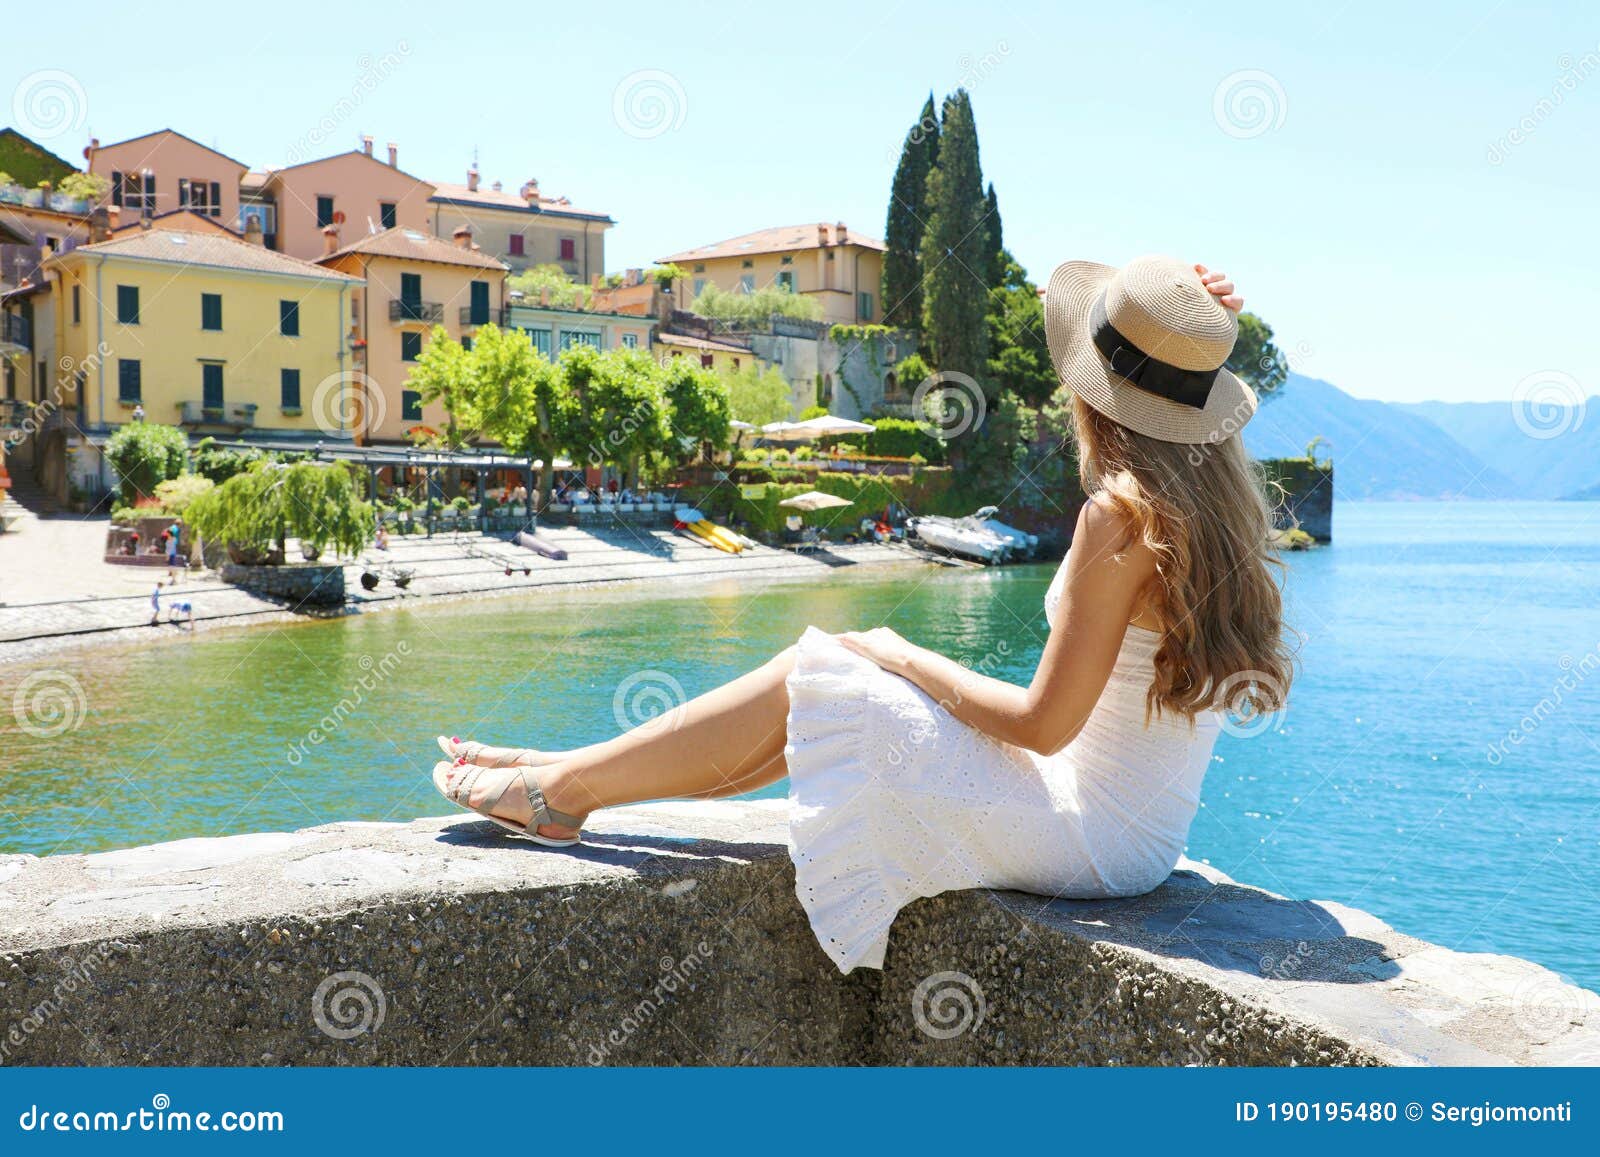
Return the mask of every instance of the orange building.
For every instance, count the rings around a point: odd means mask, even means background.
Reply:
[[[357,343],[358,371],[366,378],[357,392],[361,410],[354,423],[357,442],[409,442],[414,433],[443,430],[445,414],[438,402],[424,406],[418,393],[407,386],[412,365],[418,360],[434,327],[442,326],[451,339],[469,341],[477,326],[489,323],[506,324],[505,265],[472,245],[471,231],[461,228],[452,242],[439,239],[423,229],[400,227],[365,236],[341,249],[335,226],[328,226],[325,234],[330,251],[317,263],[361,279],[365,284],[354,293],[351,318]]]
[[[89,172],[103,176],[110,182],[107,202],[121,210],[119,224],[126,224],[143,215],[162,215],[185,208],[234,230],[239,226],[240,184],[248,166],[173,130],[166,129],[102,147],[95,139],[85,151]]]
[[[244,183],[245,216],[259,216],[268,247],[310,261],[325,256],[324,229],[333,225],[347,238],[398,228],[431,231],[430,202],[436,187],[397,168],[397,146],[389,144],[387,163],[372,156],[372,138],[366,137],[362,148],[283,168],[247,174]]]

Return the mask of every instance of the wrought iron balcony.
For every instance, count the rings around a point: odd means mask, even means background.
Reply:
[[[459,320],[462,327],[492,324],[504,329],[507,325],[508,310],[503,308],[497,309],[475,308],[471,306],[460,307]]]
[[[183,401],[181,421],[183,425],[212,425],[233,427],[241,429],[253,427],[257,405],[252,403],[225,403],[221,406],[207,406],[203,402]]]
[[[441,303],[401,299],[392,299],[389,308],[390,321],[401,322],[410,321],[432,323],[443,322],[443,307]]]

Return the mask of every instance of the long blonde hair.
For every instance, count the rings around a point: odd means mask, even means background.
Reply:
[[[1073,427],[1085,492],[1098,494],[1122,515],[1129,529],[1127,543],[1141,542],[1155,554],[1158,571],[1141,597],[1161,621],[1154,680],[1147,695],[1147,717],[1172,712],[1191,719],[1204,709],[1274,713],[1284,705],[1293,675],[1293,654],[1283,637],[1282,600],[1273,569],[1281,566],[1271,540],[1274,525],[1260,468],[1246,456],[1237,434],[1217,444],[1196,446],[1164,442],[1136,433],[1073,398]]]

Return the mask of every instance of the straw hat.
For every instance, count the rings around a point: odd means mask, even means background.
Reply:
[[[1237,318],[1206,289],[1192,265],[1159,255],[1135,259],[1120,269],[1085,261],[1065,262],[1054,271],[1047,288],[1044,310],[1047,341],[1059,380],[1094,409],[1133,431],[1161,441],[1190,444],[1218,443],[1237,433],[1257,410],[1257,397],[1252,389],[1222,367],[1232,350],[1237,332]]]

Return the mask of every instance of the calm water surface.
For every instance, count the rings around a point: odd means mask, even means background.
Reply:
[[[1406,931],[1453,947],[1527,955],[1595,988],[1600,980],[1600,659],[1600,504],[1346,504],[1337,512],[1337,546],[1292,557],[1287,583],[1291,619],[1305,637],[1291,709],[1262,735],[1220,741],[1188,852],[1245,881],[1296,897],[1332,899],[1374,912]],[[752,667],[814,624],[832,631],[887,623],[911,639],[953,655],[983,656],[1008,643],[1002,677],[1026,681],[1047,630],[1040,605],[1052,568],[1035,566],[995,571],[832,572],[823,584],[752,587],[716,582],[671,595],[618,589],[540,595],[205,635],[168,645],[54,657],[44,665],[81,685],[84,710],[77,728],[50,740],[9,730],[0,764],[0,852],[89,851],[192,836],[302,827],[338,819],[399,820],[448,811],[426,780],[439,731],[524,746],[567,747],[604,737],[680,692],[693,695]],[[10,703],[18,680],[32,668],[0,672],[0,702]]]

